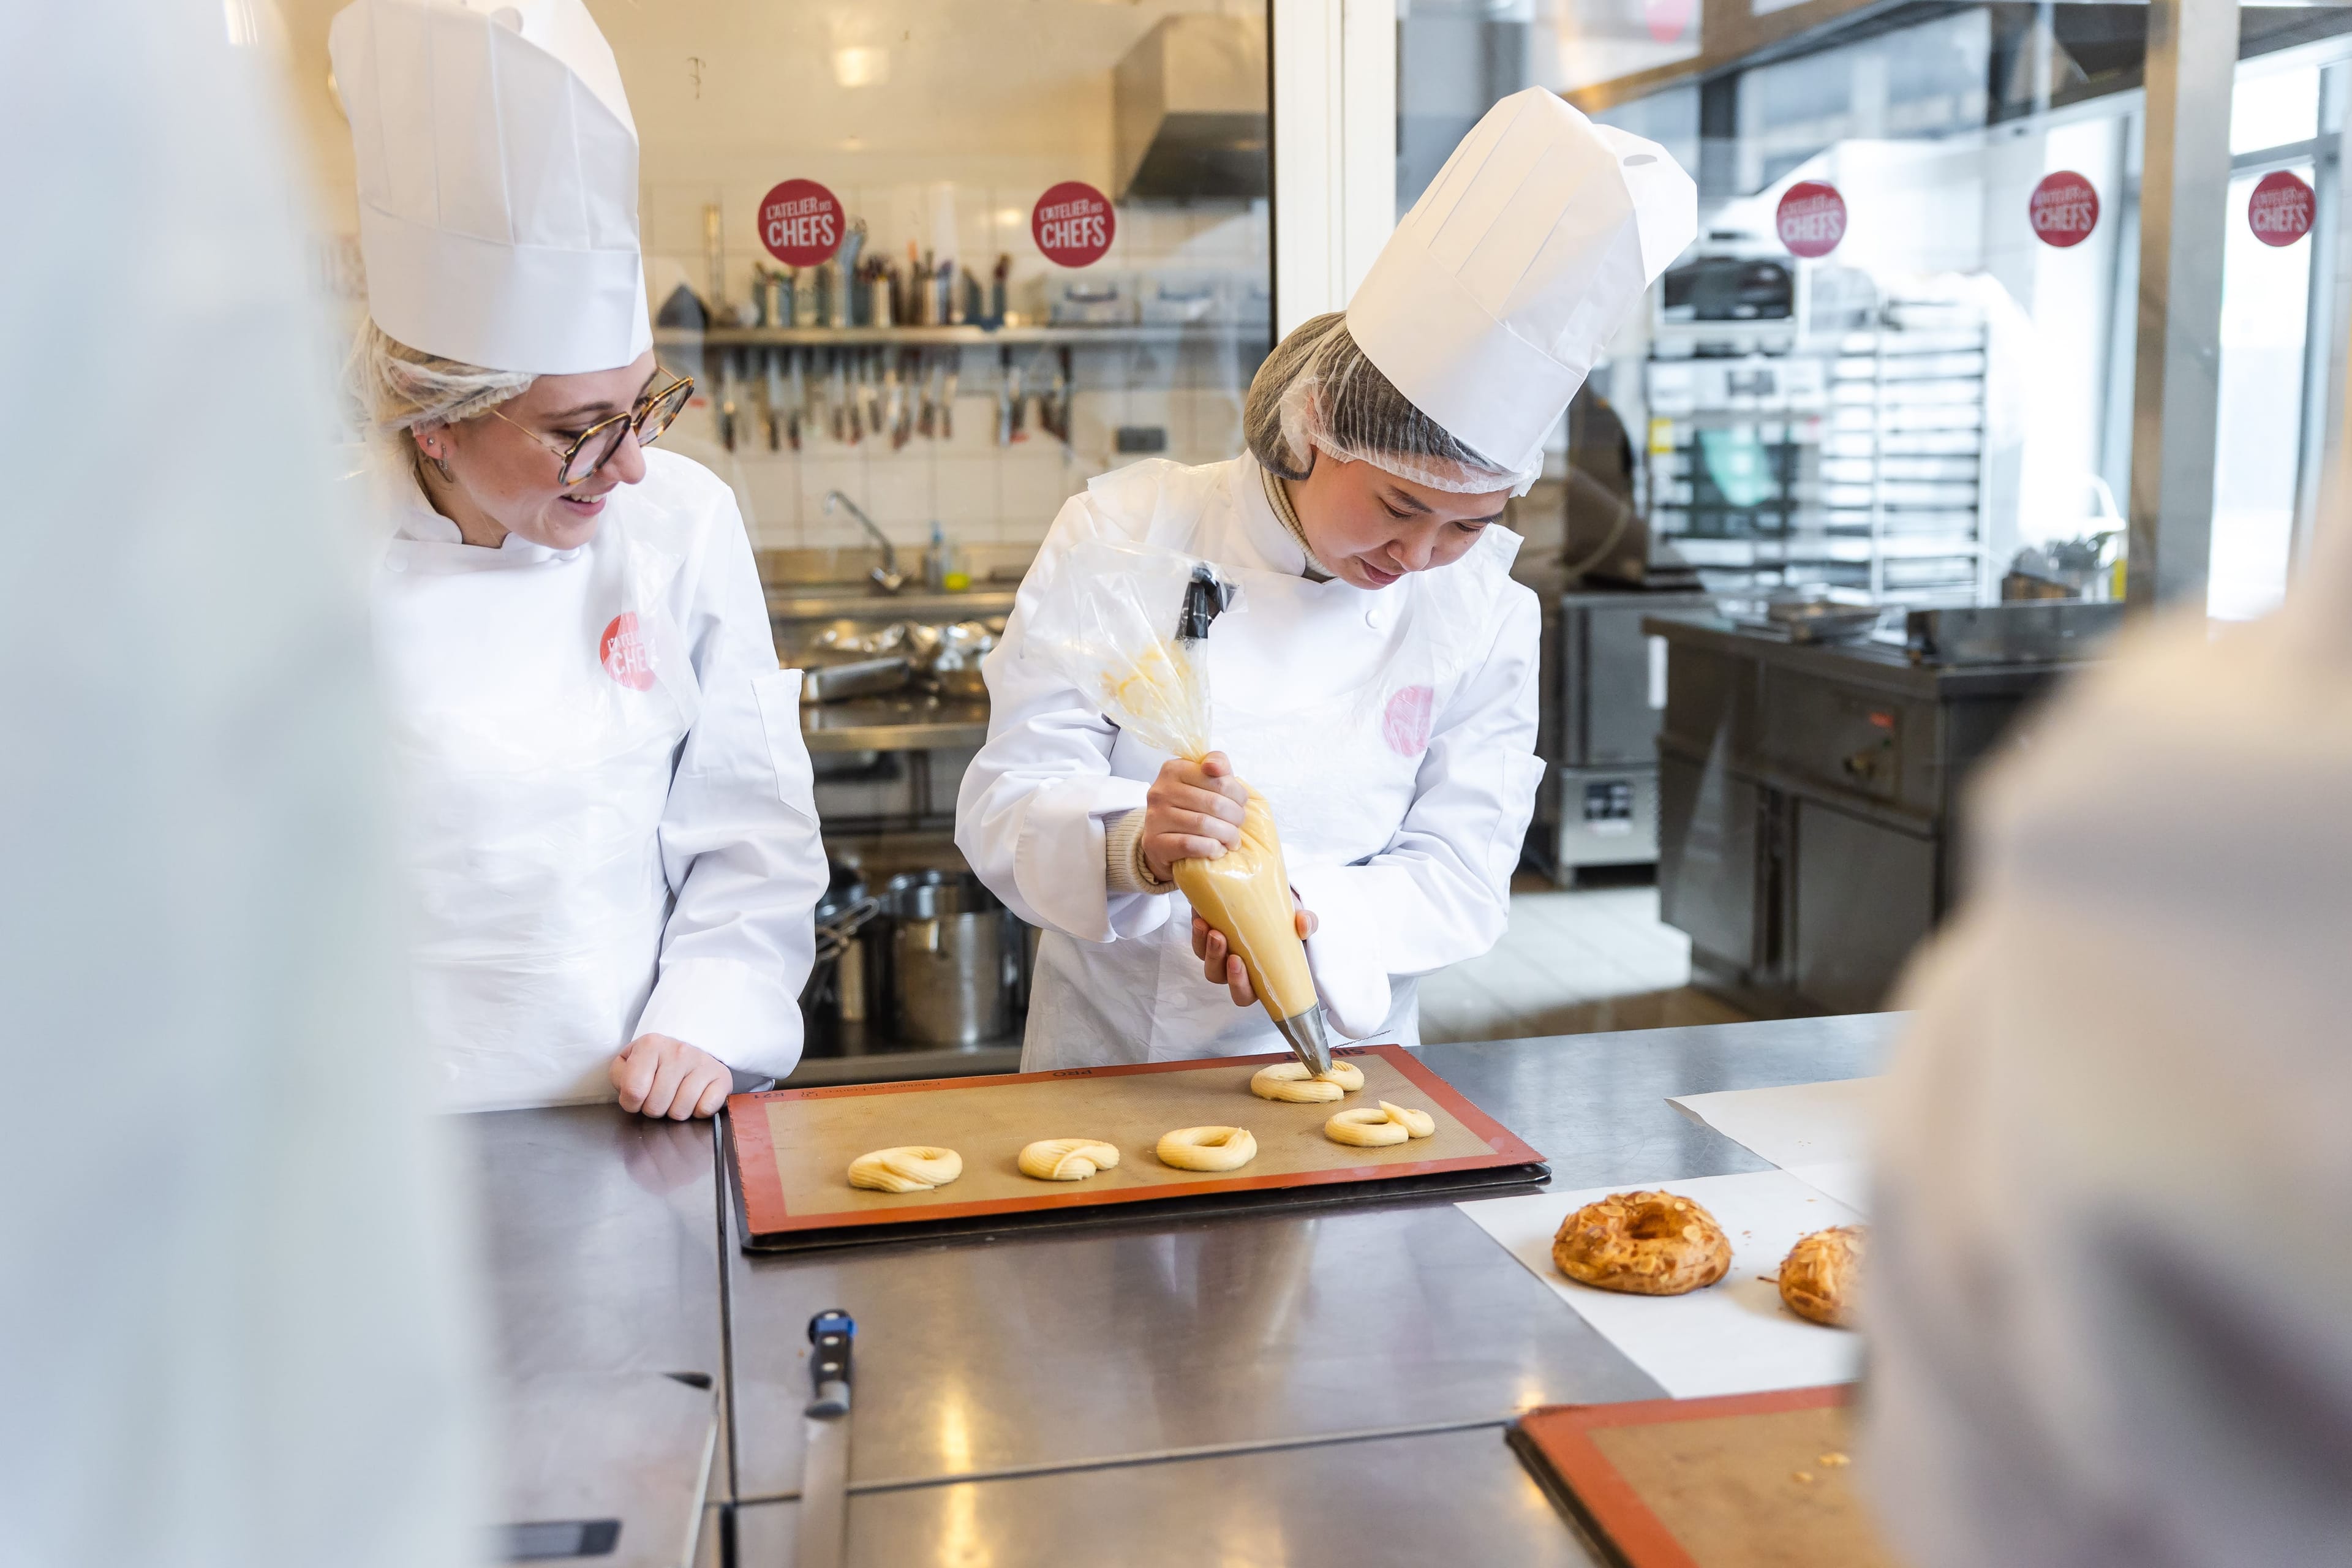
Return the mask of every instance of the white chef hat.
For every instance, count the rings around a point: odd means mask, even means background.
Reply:
[[[329,40],[335,76],[352,131],[370,314],[385,334],[415,349],[485,368],[541,375],[600,371],[630,364],[652,344],[639,246],[637,138],[613,52],[580,0],[359,0],[335,16]]]
[[[1694,183],[1658,144],[1592,121],[1548,89],[1529,89],[1499,100],[1475,125],[1389,239],[1345,311],[1349,334],[1401,394],[1456,439],[1523,483],[1541,470],[1543,439],[1581,385],[1593,362],[1652,282],[1696,235]]]

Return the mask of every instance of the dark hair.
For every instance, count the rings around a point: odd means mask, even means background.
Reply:
[[[1383,452],[1500,472],[1502,468],[1459,441],[1401,393],[1354,342],[1341,312],[1312,318],[1286,336],[1261,363],[1246,394],[1243,419],[1246,446],[1262,467],[1285,479],[1302,480],[1313,466],[1315,449],[1302,439],[1295,445],[1285,426],[1285,407],[1295,405],[1294,391],[1313,399],[1321,430],[1339,446],[1354,452]]]

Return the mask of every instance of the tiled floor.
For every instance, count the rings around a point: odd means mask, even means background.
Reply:
[[[1688,939],[1660,921],[1655,884],[1625,884],[1559,891],[1540,877],[1523,873],[1515,880],[1509,929],[1493,952],[1425,978],[1421,984],[1421,1028],[1426,1042],[1468,1041],[1739,1021],[1747,1016],[1721,1000],[1689,986]]]

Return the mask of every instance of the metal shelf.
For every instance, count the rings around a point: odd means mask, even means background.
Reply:
[[[988,739],[989,706],[987,699],[936,699],[910,697],[854,699],[839,702],[804,706],[802,710],[803,740],[811,754],[978,748]]]
[[[893,596],[864,584],[800,584],[771,582],[764,588],[769,615],[773,621],[854,619],[887,622],[898,620],[938,620],[961,621],[1009,614],[1014,609],[1016,587],[994,584],[962,591],[908,591]]]
[[[655,332],[656,346],[683,349],[711,347],[970,347],[1113,346],[1232,341],[1253,337],[1271,342],[1270,327],[1203,322],[1171,325],[1029,326],[992,329],[971,326],[811,328],[732,327],[706,330],[665,328]]]

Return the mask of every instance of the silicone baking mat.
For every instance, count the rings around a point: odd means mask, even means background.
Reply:
[[[1548,1494],[1614,1562],[1627,1568],[1900,1568],[1853,1486],[1848,1384],[1700,1399],[1537,1408],[1510,1429],[1509,1441]]]
[[[1289,1056],[1268,1055],[982,1078],[828,1087],[736,1096],[728,1102],[731,1148],[746,1247],[761,1251],[885,1241],[1029,1223],[1137,1217],[1136,1205],[1247,1208],[1287,1202],[1341,1202],[1400,1193],[1455,1193],[1544,1179],[1543,1156],[1479,1110],[1400,1046],[1380,1045],[1335,1051],[1364,1071],[1366,1086],[1334,1103],[1288,1104],[1259,1099],[1247,1089],[1254,1073]],[[961,1179],[938,1189],[898,1195],[850,1187],[845,1172],[859,1154],[904,1144],[953,1148],[964,1163]],[[1185,1172],[1160,1163],[1153,1150],[1163,1132],[1202,1124],[1246,1127],[1259,1143],[1255,1159],[1232,1173]],[[1384,1100],[1430,1112],[1438,1125],[1434,1136],[1373,1150],[1334,1143],[1321,1131],[1335,1111]],[[1041,1182],[1019,1173],[1018,1152],[1034,1140],[1095,1138],[1119,1148],[1121,1163],[1081,1183]]]

